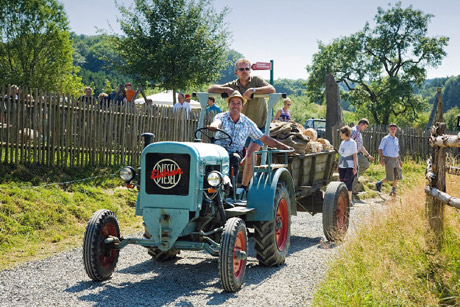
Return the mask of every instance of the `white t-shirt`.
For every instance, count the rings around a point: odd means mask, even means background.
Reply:
[[[358,153],[357,149],[357,145],[355,141],[351,138],[347,141],[342,141],[339,148],[339,152],[340,156],[345,157],[347,157]],[[354,166],[354,161],[349,159],[348,164],[348,168],[353,168]],[[344,162],[343,162],[339,164],[339,168],[345,168]]]

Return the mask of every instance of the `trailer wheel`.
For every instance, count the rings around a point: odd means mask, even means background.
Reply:
[[[119,255],[119,249],[114,248],[113,244],[107,244],[103,241],[110,236],[120,238],[120,233],[119,224],[115,214],[111,211],[103,209],[94,213],[87,225],[83,242],[83,260],[86,273],[93,281],[103,281],[109,279],[112,275],[117,263]]]
[[[290,244],[291,205],[290,197],[287,189],[284,183],[280,183],[277,187],[274,203],[274,219],[270,221],[262,221],[253,223],[255,231],[254,235],[256,256],[261,264],[269,266],[275,266],[280,265],[285,262]]]
[[[231,218],[226,222],[222,236],[220,247],[219,259],[218,263],[219,269],[219,274],[223,288],[227,292],[235,292],[240,289],[244,281],[247,259],[247,242],[248,242],[246,225],[242,219],[238,218]]]
[[[342,182],[331,182],[327,187],[325,194],[323,205],[323,213],[322,217],[324,233],[328,241],[341,241],[345,237],[349,223],[350,203],[348,191],[346,185]]]

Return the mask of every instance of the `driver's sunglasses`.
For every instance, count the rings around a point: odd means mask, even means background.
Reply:
[[[239,71],[246,71],[244,70],[248,71],[251,69],[247,67],[245,68],[239,68]]]

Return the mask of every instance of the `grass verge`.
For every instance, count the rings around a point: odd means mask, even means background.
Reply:
[[[0,270],[18,265],[27,261],[40,259],[55,253],[81,245],[87,222],[95,211],[104,208],[114,211],[119,219],[121,229],[124,234],[140,230],[142,226],[141,218],[135,216],[136,194],[122,187],[117,168],[92,168],[63,170],[32,166],[10,166],[0,165]],[[53,184],[63,182],[76,181],[91,177],[98,177],[93,179],[73,183],[59,184]]]
[[[401,185],[398,198],[387,200],[383,209],[376,209],[357,231],[348,238],[336,259],[332,262],[326,278],[319,287],[314,297],[313,305],[318,306],[421,306],[460,305],[460,211],[446,207],[445,216],[445,233],[443,248],[438,251],[432,242],[432,234],[428,228],[425,213],[425,197],[424,188],[426,184],[423,172],[425,167],[406,160],[403,170],[405,178]],[[447,192],[458,197],[458,177],[448,175]],[[375,165],[369,169],[370,183],[383,178],[383,167]],[[382,193],[387,194],[390,187],[386,186]]]

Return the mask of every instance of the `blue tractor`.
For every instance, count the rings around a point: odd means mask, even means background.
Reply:
[[[162,261],[174,258],[182,250],[205,250],[211,255],[219,257],[218,266],[221,283],[225,292],[236,292],[241,288],[245,276],[248,250],[248,228],[253,229],[257,259],[263,265],[274,266],[282,264],[287,256],[290,243],[290,233],[291,215],[297,213],[296,192],[293,179],[288,168],[288,151],[263,149],[260,153],[262,164],[254,167],[254,174],[248,194],[237,194],[237,178],[231,176],[228,153],[223,147],[212,144],[213,138],[205,127],[195,131],[196,142],[152,142],[153,134],[143,134],[145,145],[141,157],[141,166],[137,173],[133,167],[124,167],[120,172],[120,176],[127,185],[138,188],[136,214],[143,217],[145,229],[143,238],[121,238],[118,221],[114,213],[105,209],[97,211],[88,222],[84,238],[83,255],[85,269],[89,277],[95,281],[102,281],[110,278],[116,266],[120,250],[128,244],[136,244],[144,246],[155,260]],[[209,93],[198,93],[202,109],[198,127],[202,127],[207,100]],[[270,111],[283,94],[268,94]],[[275,164],[272,155],[280,156],[284,158],[284,162]],[[335,210],[331,228],[336,229],[338,219]],[[203,143],[199,141],[202,135],[211,138],[211,143]],[[346,191],[341,197],[349,199]],[[272,118],[268,118],[268,126]],[[327,173],[323,167],[322,172]]]

